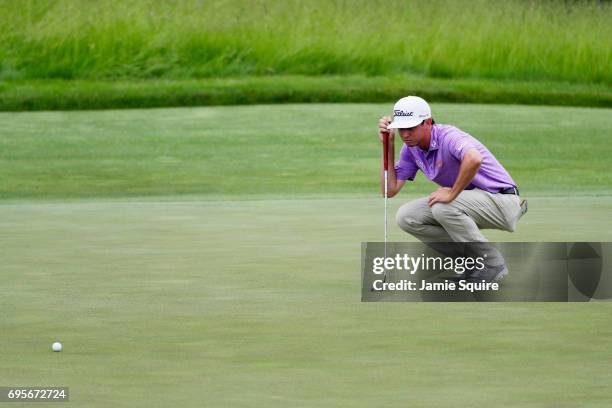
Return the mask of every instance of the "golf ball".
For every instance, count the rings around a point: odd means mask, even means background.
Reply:
[[[52,346],[52,350],[55,352],[60,352],[62,349],[62,344],[59,342],[54,342]]]

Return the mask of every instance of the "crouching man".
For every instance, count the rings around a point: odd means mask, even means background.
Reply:
[[[396,165],[389,168],[388,181],[388,196],[392,197],[400,191],[407,180],[413,180],[418,170],[441,187],[428,196],[406,203],[398,210],[396,219],[400,228],[425,243],[444,242],[474,243],[472,248],[479,253],[485,251],[489,254],[486,269],[466,273],[463,278],[472,281],[498,282],[507,275],[508,270],[501,254],[487,243],[480,229],[498,229],[511,232],[515,230],[518,220],[527,210],[527,202],[520,200],[518,187],[508,172],[488,149],[474,137],[451,125],[436,124],[432,116],[430,107],[424,99],[416,96],[409,96],[399,100],[394,107],[394,118],[382,117],[379,121],[379,136],[382,142],[384,132],[389,132],[388,161]],[[394,160],[394,132],[396,128],[403,144],[398,161]],[[384,176],[381,170],[381,186],[384,196]]]

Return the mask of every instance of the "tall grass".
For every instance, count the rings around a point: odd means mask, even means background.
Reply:
[[[100,0],[0,0],[0,79],[62,78],[67,79],[162,78],[192,78],[284,74],[324,75],[329,74],[392,75],[407,73],[442,78],[481,78],[564,81],[582,83],[612,84],[612,7],[609,2],[508,0],[504,1],[466,0],[401,1],[397,0],[293,0],[275,1],[253,0],[187,0],[165,1],[143,0],[124,1]]]

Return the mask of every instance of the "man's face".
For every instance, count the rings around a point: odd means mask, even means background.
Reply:
[[[427,137],[428,131],[428,124],[426,120],[420,124],[414,127],[410,128],[406,128],[398,129],[399,134],[401,138],[405,144],[411,147],[415,146],[420,145],[423,140]]]

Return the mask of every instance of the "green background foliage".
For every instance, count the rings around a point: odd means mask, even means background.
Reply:
[[[522,103],[585,106],[610,106],[612,77],[612,5],[608,2],[586,1],[464,1],[341,1],[298,1],[197,0],[165,1],[2,0],[0,10],[0,109],[81,109],[284,102],[365,102],[394,100],[391,95],[420,92],[436,100],[499,103]],[[248,102],[232,88],[235,84],[249,93]],[[391,91],[385,100],[380,95],[384,87]],[[506,84],[515,92],[500,91]],[[60,80],[78,80],[70,85]],[[55,91],[50,101],[49,87]]]
[[[47,78],[180,78],[283,74],[361,74],[372,75],[410,73],[432,77],[559,80],[577,82],[612,83],[610,65],[612,29],[609,23],[612,13],[609,2],[517,1],[428,1],[268,1],[224,0],[206,1],[186,0],[173,2],[145,1],[118,2],[107,0],[92,2],[73,0],[38,1],[9,1],[2,1],[0,45],[3,78]]]

